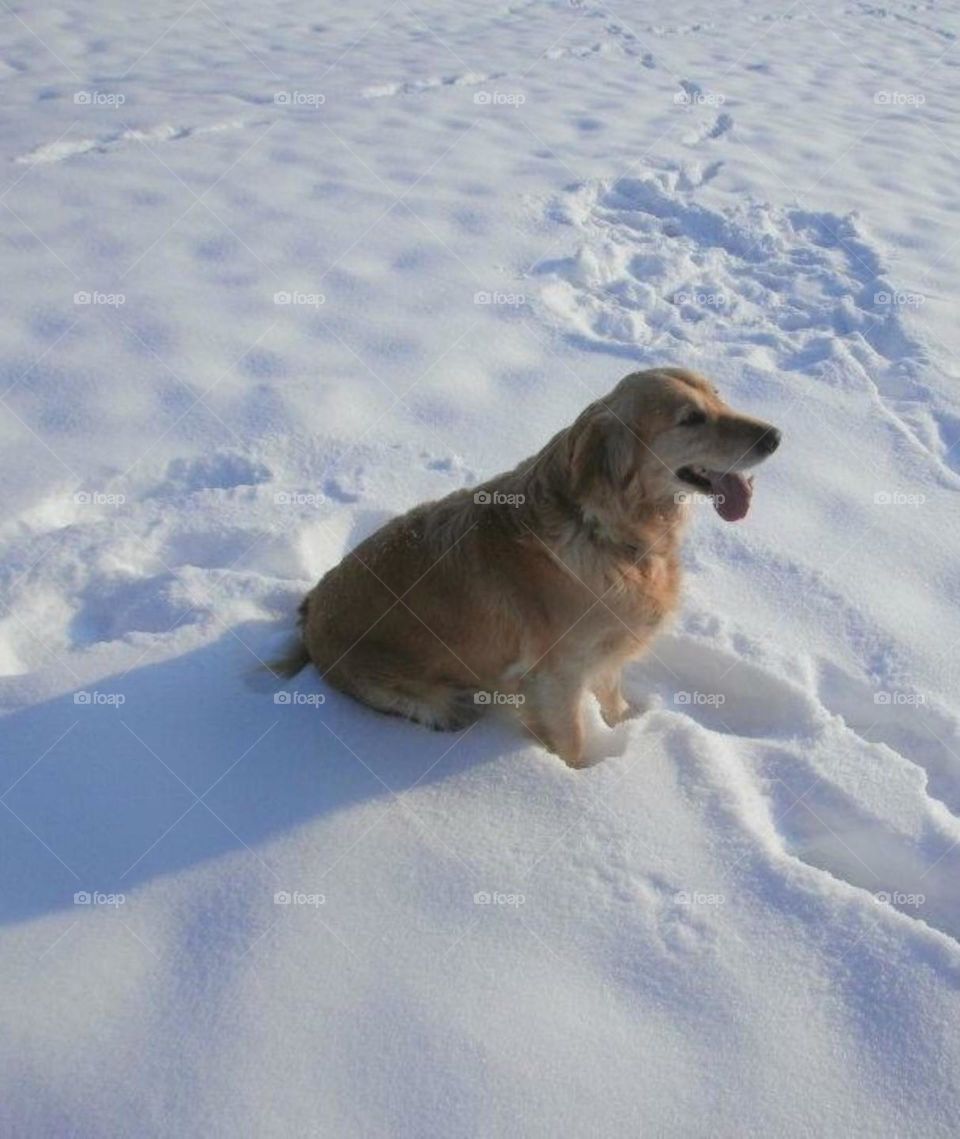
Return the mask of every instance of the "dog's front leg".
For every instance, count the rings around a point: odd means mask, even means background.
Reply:
[[[614,727],[628,717],[631,712],[631,707],[623,695],[621,685],[621,667],[615,667],[600,674],[592,686],[599,703],[602,717],[609,727]]]
[[[530,731],[572,768],[584,767],[584,732],[582,707],[584,686],[581,676],[564,671],[543,671],[530,678],[523,686],[525,701],[520,710],[521,718]]]

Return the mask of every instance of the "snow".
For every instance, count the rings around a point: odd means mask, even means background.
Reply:
[[[754,5],[551,2],[317,5],[56,3],[11,3],[0,31],[3,280],[0,313],[3,601],[0,619],[2,1133],[12,1135],[661,1136],[956,1135],[960,1127],[960,724],[957,713],[960,565],[955,228],[958,17],[941,4],[803,3],[768,12]],[[701,509],[689,537],[683,612],[626,681],[647,712],[609,732],[592,709],[592,768],[574,773],[494,717],[459,735],[436,734],[359,709],[307,672],[276,692],[257,668],[285,642],[302,591],[389,516],[515,465],[627,372],[660,361],[699,368],[734,404],[784,429],[781,451],[760,472],[749,518],[734,526]]]

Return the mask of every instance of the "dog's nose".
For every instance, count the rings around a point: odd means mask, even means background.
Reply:
[[[758,450],[765,455],[771,455],[778,447],[781,440],[781,432],[777,429],[773,427],[769,427],[760,438],[756,445]]]

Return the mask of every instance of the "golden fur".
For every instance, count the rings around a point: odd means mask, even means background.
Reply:
[[[419,506],[383,526],[327,573],[301,604],[302,643],[276,670],[290,676],[310,660],[333,686],[374,708],[443,729],[463,728],[490,704],[514,704],[523,723],[545,745],[574,767],[583,765],[582,701],[589,690],[597,696],[605,722],[612,726],[631,713],[620,688],[622,666],[640,654],[678,602],[681,575],[679,551],[690,486],[675,472],[692,464],[718,471],[740,471],[754,465],[775,449],[780,434],[768,424],[733,412],[704,378],[680,368],[660,368],[629,375],[528,461],[480,485]]]

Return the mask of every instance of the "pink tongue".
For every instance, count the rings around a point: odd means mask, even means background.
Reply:
[[[729,522],[742,520],[748,512],[752,494],[752,480],[748,481],[742,474],[731,472],[722,474],[710,472],[710,477],[715,509],[724,520]]]

